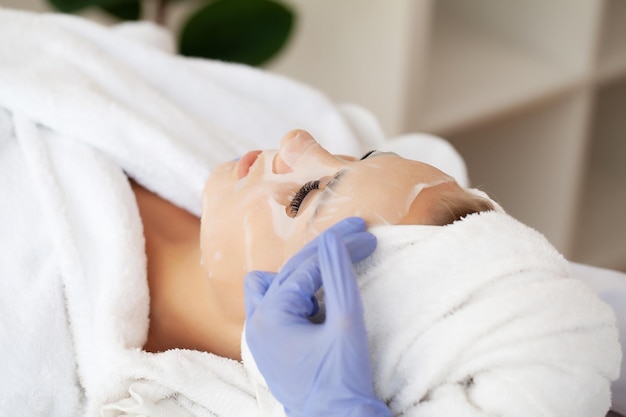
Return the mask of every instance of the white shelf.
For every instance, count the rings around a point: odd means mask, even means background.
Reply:
[[[525,106],[572,88],[580,81],[581,77],[519,47],[515,47],[507,40],[488,31],[453,13],[440,9],[436,9],[430,53],[426,59],[427,65],[423,99],[418,112],[416,127],[420,130],[446,135],[461,130],[518,107]]]
[[[409,129],[431,132],[451,140],[466,160],[472,182],[489,192],[514,216],[543,233],[565,255],[572,259],[605,267],[626,268],[626,173],[626,0],[571,0],[564,2],[493,0],[433,0],[429,46],[423,58],[425,70],[420,75],[422,84],[419,99],[415,100]]]
[[[603,83],[609,82],[618,78],[626,76],[626,1],[622,0],[607,0],[606,7],[604,13],[605,17],[601,35],[598,62],[598,80]]]

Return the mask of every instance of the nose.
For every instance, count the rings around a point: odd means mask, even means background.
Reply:
[[[293,130],[285,135],[282,139],[279,150],[276,155],[273,162],[273,172],[279,174],[285,174],[293,171],[298,163],[304,159],[331,156],[326,150],[322,148],[310,134],[303,130]]]

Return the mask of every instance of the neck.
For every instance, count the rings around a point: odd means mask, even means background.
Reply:
[[[222,308],[228,298],[223,295],[224,289],[211,283],[200,263],[200,250],[199,246],[200,222],[198,218],[139,186],[133,183],[134,190],[143,224],[148,264],[148,282],[150,290],[150,324],[148,338],[144,346],[146,351],[157,352],[177,348],[190,349],[209,352],[233,359],[240,360],[240,340],[243,323],[241,318],[229,314],[229,308]]]

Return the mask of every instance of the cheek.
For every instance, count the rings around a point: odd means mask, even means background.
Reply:
[[[342,220],[348,217],[360,215],[357,207],[347,203],[351,198],[343,197],[333,201],[329,201],[319,208],[316,216],[312,217],[315,207],[308,213],[304,215],[296,217],[294,220],[293,232],[289,238],[287,244],[287,258],[295,254],[304,246],[327,229]],[[343,200],[342,204],[339,200]]]
[[[293,220],[286,216],[285,207],[278,202],[265,190],[253,192],[243,190],[239,192],[231,192],[226,196],[205,197],[202,220],[201,239],[203,265],[210,277],[235,276],[254,270],[277,271],[285,260],[287,243],[293,232]]]
[[[229,237],[229,232],[225,226],[230,219],[227,219],[228,213],[226,205],[217,204],[217,198],[212,199],[204,197],[203,210],[201,220],[201,227],[200,242],[202,257],[202,264],[207,271],[210,278],[214,277],[219,270],[218,266],[223,266],[224,262],[229,257],[228,248],[225,243]]]
[[[276,231],[274,225],[268,219],[272,217],[271,208],[266,205],[258,205],[245,219],[245,241],[243,242],[246,259],[246,263],[248,270],[260,270],[276,272],[284,262],[287,245],[287,241],[280,236]]]

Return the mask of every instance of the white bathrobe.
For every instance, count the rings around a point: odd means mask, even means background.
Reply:
[[[393,148],[366,113],[351,106],[339,109],[319,93],[293,81],[245,67],[179,57],[171,53],[171,38],[152,25],[124,25],[111,30],[73,17],[54,15],[43,16],[0,10],[0,279],[2,283],[0,326],[0,415],[90,416],[147,415],[251,416],[283,413],[254,373],[252,363],[245,364],[205,353],[179,349],[153,355],[140,350],[147,334],[149,304],[142,225],[128,176],[193,214],[199,215],[201,189],[213,166],[256,148],[276,147],[281,136],[292,128],[306,128],[330,151],[357,155],[370,147]],[[581,390],[578,396],[596,415],[600,415],[608,406],[609,381],[615,378],[620,360],[612,313],[592,296],[588,317],[593,324],[589,334],[603,343],[602,359],[581,343],[584,369],[571,385]],[[410,356],[406,367],[423,382],[404,385],[404,379],[388,382],[375,329],[385,327],[371,326],[377,392],[396,410],[409,410],[411,402],[444,397],[442,404],[461,404],[456,396],[435,388],[453,368]],[[464,167],[449,146],[431,137],[418,137],[412,143],[423,143],[421,158],[436,165],[441,158],[450,166],[438,165],[465,183]],[[428,415],[444,415],[459,408],[440,407]],[[519,404],[510,403],[510,415],[527,410]],[[400,147],[408,145],[405,137],[395,142]],[[561,387],[550,386],[556,395]]]

